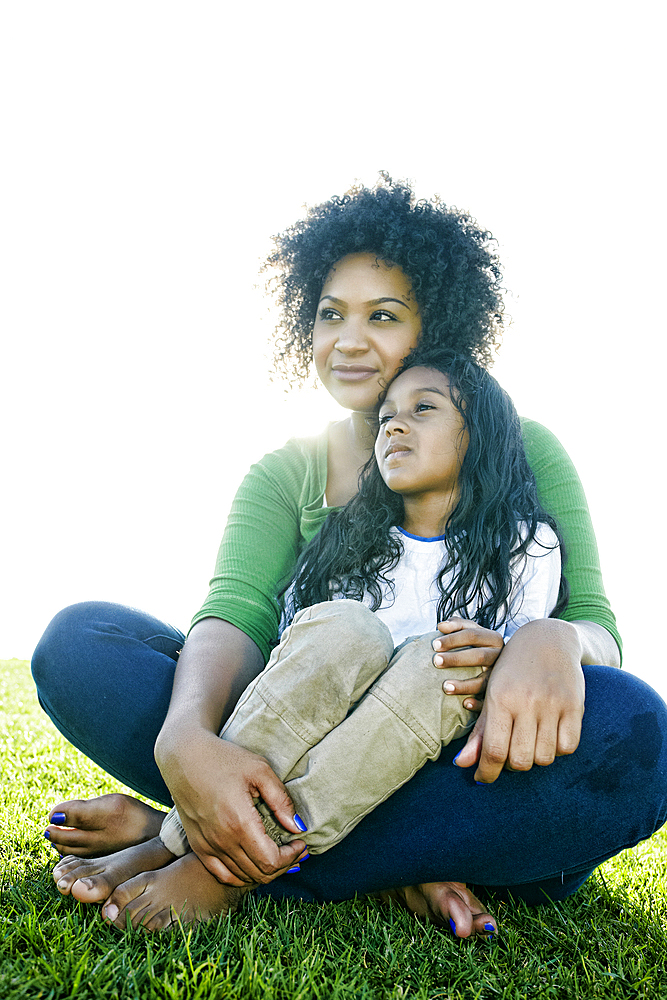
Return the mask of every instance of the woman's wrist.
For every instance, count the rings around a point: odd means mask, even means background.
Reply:
[[[576,663],[581,664],[583,650],[580,633],[572,623],[559,619],[548,618],[530,621],[518,629],[507,642],[506,646],[513,645],[516,651],[517,646],[526,646],[526,654],[538,661],[541,654],[550,649],[569,656]]]

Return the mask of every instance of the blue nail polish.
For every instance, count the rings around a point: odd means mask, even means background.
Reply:
[[[50,841],[51,840],[51,836],[49,831],[47,830],[45,831],[44,832],[44,836],[46,839]]]
[[[450,918],[449,921],[450,926],[453,933],[456,937],[457,932],[456,927],[454,920]]]
[[[304,861],[310,857],[309,853],[305,853],[299,860],[299,864],[300,863]]]
[[[307,828],[303,821],[298,814],[294,814],[294,820],[295,824],[301,832],[307,832]]]
[[[475,784],[478,785],[485,785],[486,783],[487,782],[477,781],[476,779]]]
[[[463,751],[459,751],[455,757],[453,758],[453,762],[455,765],[458,759],[458,758],[462,752]]]
[[[51,817],[51,823],[55,825],[64,825],[66,821],[66,814],[61,812],[56,812]]]
[[[287,870],[287,874],[289,874],[296,873],[300,871],[300,866],[301,865],[297,864]]]
[[[492,933],[492,934],[495,933],[495,929],[494,925],[489,922],[486,922],[484,926],[485,931]]]

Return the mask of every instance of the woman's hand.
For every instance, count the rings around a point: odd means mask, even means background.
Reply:
[[[554,619],[544,619],[528,623],[516,632],[502,650],[489,679],[482,711],[464,749],[456,757],[457,766],[468,767],[478,762],[474,780],[484,783],[494,782],[504,767],[513,770],[529,770],[535,764],[543,766],[551,764],[556,757],[573,753],[578,746],[584,707],[585,685],[581,667],[582,647],[577,628],[570,623]]]
[[[282,826],[297,835],[300,831],[294,820],[294,807],[285,789],[265,759],[205,731],[191,734],[179,757],[180,780],[170,787],[190,845],[205,866],[222,883],[238,886],[250,883],[267,883],[292,866],[307,849],[302,839],[280,847],[268,836],[253,800],[259,797],[266,803]],[[186,777],[191,770],[192,780]]]
[[[436,652],[433,658],[434,665],[441,669],[462,666],[480,666],[480,674],[467,680],[449,678],[443,682],[443,691],[449,695],[483,695],[486,689],[490,671],[503,649],[504,643],[501,633],[479,626],[476,622],[454,617],[438,624],[438,629],[444,637],[433,641],[433,648]],[[473,711],[481,711],[484,702],[476,697],[470,697],[463,703],[466,708]]]
[[[293,806],[284,787],[265,760],[217,736],[246,686],[263,669],[263,659],[255,643],[238,628],[218,618],[205,618],[192,628],[178,661],[169,711],[155,746],[155,758],[175,802],[191,847],[209,871],[221,882],[234,886],[268,882],[293,865],[306,849],[301,839],[279,848],[266,833],[253,799],[261,796],[283,827],[298,834]]]

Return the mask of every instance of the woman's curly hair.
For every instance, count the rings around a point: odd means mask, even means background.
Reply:
[[[345,193],[309,210],[307,217],[274,238],[275,249],[263,267],[275,269],[277,274],[269,283],[282,314],[275,345],[275,368],[291,380],[303,380],[310,374],[312,329],[322,287],[334,264],[349,254],[373,253],[381,260],[400,266],[410,281],[421,312],[423,331],[420,347],[443,346],[469,356],[488,366],[500,340],[503,323],[503,305],[501,271],[491,234],[481,229],[468,214],[443,204],[439,198],[417,201],[407,183],[395,182],[383,171],[373,189],[357,185]]]

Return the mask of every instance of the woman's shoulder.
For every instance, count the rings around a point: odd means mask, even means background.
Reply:
[[[328,428],[326,428],[318,434],[306,437],[292,437],[280,448],[266,454],[250,468],[261,467],[275,474],[280,474],[283,469],[286,473],[291,470],[308,468],[323,461],[326,465],[327,439]]]
[[[524,446],[527,458],[535,476],[539,481],[542,477],[573,478],[578,478],[573,464],[564,446],[555,434],[542,424],[532,419],[521,417],[520,419]]]
[[[291,438],[280,448],[266,454],[251,465],[237,496],[249,493],[255,496],[273,496],[298,507],[306,506],[322,498],[326,485],[327,453],[327,429],[313,436]]]

